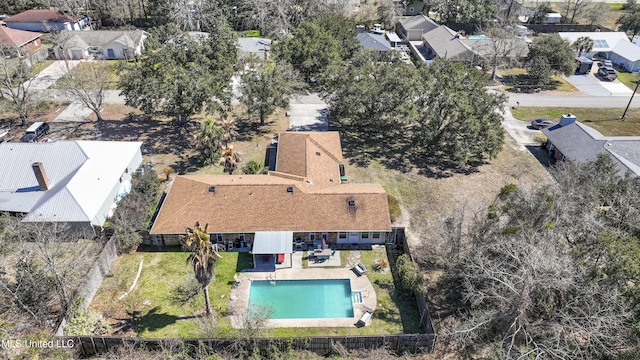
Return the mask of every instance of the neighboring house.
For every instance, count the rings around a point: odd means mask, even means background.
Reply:
[[[122,31],[100,30],[93,31],[61,31],[58,37],[56,46],[54,50],[55,54],[58,59],[71,59],[75,60],[96,58],[109,60],[130,59],[140,56],[144,47],[144,41],[149,34],[141,30]]]
[[[421,14],[413,17],[400,20],[396,29],[397,34],[405,41],[421,41],[424,34],[439,27],[439,24],[425,15]]]
[[[618,65],[630,72],[635,72],[640,71],[640,46],[639,46],[628,41],[620,41],[614,48],[609,56],[609,58],[613,63]]]
[[[0,163],[2,167],[0,174],[0,211],[24,215],[21,222],[64,222],[76,227],[101,227],[115,207],[116,202],[131,190],[131,176],[143,161],[140,149],[142,142],[70,141],[53,141],[36,143],[17,143],[9,142],[0,144]]]
[[[335,132],[284,132],[279,135],[275,159],[275,170],[266,175],[185,175],[176,177],[161,206],[150,232],[152,244],[161,245],[178,244],[187,227],[193,227],[196,222],[209,225],[210,238],[220,249],[247,251],[259,256],[254,263],[259,266],[258,262],[268,267],[274,267],[279,253],[288,256],[293,250],[294,244],[299,249],[318,246],[324,241],[328,246],[337,247],[357,246],[363,244],[384,244],[388,239],[391,227],[386,191],[378,184],[359,184],[349,183],[345,173],[339,134]]]
[[[385,35],[377,34],[363,32],[361,33],[357,33],[357,39],[361,46],[369,50],[373,51],[377,51],[382,53],[393,50],[390,44]]]
[[[621,136],[611,137],[605,137],[596,130],[576,121],[576,117],[569,114],[563,116],[559,124],[541,131],[547,138],[546,147],[550,155],[561,161],[567,159],[578,162],[583,162],[595,160],[599,154],[607,154],[611,156],[619,169],[621,175],[630,172],[633,177],[640,177],[640,136],[626,137]]]
[[[546,13],[543,22],[543,24],[558,24],[560,23],[562,19],[562,15],[558,13]]]
[[[50,10],[32,9],[17,14],[5,19],[6,26],[13,29],[40,32],[45,32],[65,30],[81,30],[89,25],[89,19],[85,16],[80,19],[75,19],[61,10]]]
[[[261,60],[264,60],[268,58],[271,44],[271,40],[265,38],[245,37],[238,38],[239,52],[239,61],[246,61],[250,57],[254,57]]]
[[[490,63],[495,51],[493,40],[483,35],[474,35],[466,37],[444,25],[442,25],[437,28],[423,35],[423,49],[426,54],[425,59],[430,60],[437,58],[441,58],[458,62],[464,62],[474,65],[485,63]],[[515,38],[510,45],[509,57],[515,62],[525,57],[528,53],[528,43],[523,39],[519,38]]]
[[[6,27],[0,26],[0,44],[6,49],[8,49],[10,54],[5,54],[5,56],[16,56],[20,57],[28,53],[32,53],[41,48],[42,44],[40,38],[43,34],[34,32],[11,29]]]
[[[563,39],[573,44],[581,37],[587,37],[594,41],[594,45],[590,52],[583,52],[581,55],[589,58],[597,56],[609,59],[617,45],[621,42],[630,42],[627,36],[624,32],[558,32],[559,36]]]

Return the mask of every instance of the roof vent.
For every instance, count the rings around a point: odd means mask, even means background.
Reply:
[[[319,151],[315,153],[317,156],[320,156],[321,154]]]
[[[214,193],[216,188],[215,186],[210,186],[209,188],[209,192],[210,192]]]
[[[312,184],[312,180],[311,179],[307,179],[306,182],[306,183],[311,184]]]
[[[351,206],[355,206],[356,204],[356,200],[348,200],[348,205]]]
[[[287,186],[287,192],[293,193],[294,190],[293,186],[289,186],[288,188]]]

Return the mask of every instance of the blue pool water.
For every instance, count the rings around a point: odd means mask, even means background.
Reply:
[[[271,319],[321,318],[346,318],[354,316],[352,300],[352,293],[349,279],[326,279],[324,280],[276,280],[274,285],[268,280],[262,280],[252,281],[250,290],[249,303],[271,308]]]
[[[488,38],[484,35],[471,35],[467,38],[471,40],[477,40],[484,39]]]

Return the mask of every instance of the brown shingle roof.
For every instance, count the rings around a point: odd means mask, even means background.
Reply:
[[[54,10],[32,9],[19,13],[8,18],[3,21],[8,22],[57,22],[62,23],[67,22],[71,22],[75,21],[72,17],[59,10]]]
[[[39,38],[43,34],[32,32],[6,28],[7,27],[0,26],[0,43],[6,46],[15,47],[20,47],[26,44],[35,39]]]
[[[287,133],[279,134],[277,173],[265,175],[193,175],[176,177],[153,225],[151,234],[183,233],[187,226],[191,226],[197,221],[209,224],[210,233],[272,231],[389,231],[391,227],[386,192],[379,184],[340,184],[338,164],[343,161],[339,136],[336,132],[316,133]],[[215,192],[210,192],[210,186],[215,186]],[[350,200],[356,201],[354,206],[349,205]],[[293,188],[293,192],[288,191],[289,186]]]

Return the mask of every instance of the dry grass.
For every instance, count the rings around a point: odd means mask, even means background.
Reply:
[[[507,143],[497,158],[479,168],[477,172],[469,174],[456,174],[447,178],[432,178],[420,175],[416,172],[404,173],[388,169],[376,162],[365,168],[352,166],[346,168],[351,182],[379,182],[386,190],[400,201],[403,209],[403,215],[394,225],[409,226],[412,244],[416,245],[429,240],[428,234],[449,216],[464,208],[469,214],[484,208],[491,203],[502,186],[513,183],[524,188],[531,188],[537,184],[552,181],[546,169],[528,152],[517,150],[513,139],[507,136]]]

